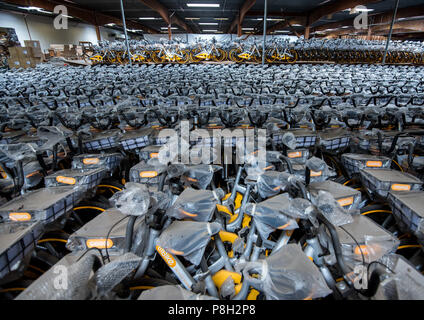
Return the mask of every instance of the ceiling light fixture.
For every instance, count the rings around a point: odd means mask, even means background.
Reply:
[[[218,25],[218,23],[214,22],[200,22],[197,24],[202,25]]]
[[[160,18],[152,17],[140,17],[137,19],[142,20],[153,20],[158,19]]]
[[[218,30],[201,30],[204,32],[218,32]]]
[[[32,6],[28,6],[30,7],[17,7],[20,9],[29,10],[27,11],[33,10],[43,13],[52,14],[52,12],[44,10],[43,8]]]
[[[220,6],[220,4],[206,3],[187,3],[187,6],[190,7],[208,7],[219,8]]]

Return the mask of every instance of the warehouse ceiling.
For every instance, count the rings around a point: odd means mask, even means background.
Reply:
[[[259,34],[263,32],[264,0],[130,0],[124,0],[125,15],[130,29],[136,32],[159,33],[167,33],[170,25],[172,33],[218,33]],[[396,0],[387,0],[381,1],[369,0],[268,0],[268,10],[267,29],[269,33],[290,35],[333,36],[367,33],[367,30],[354,30],[353,25],[353,19],[362,12],[352,13],[351,9],[358,5],[364,5],[368,10],[370,33],[377,35],[387,35],[390,24]],[[29,5],[49,10],[58,4],[65,4],[71,9],[69,14],[77,19],[94,24],[120,28],[121,15],[120,0],[6,0],[0,2],[0,9],[7,10],[16,10],[42,15],[47,13],[41,11],[21,9]],[[413,36],[424,33],[424,0],[400,0],[397,18],[394,28],[394,35]],[[214,7],[206,7],[190,6],[193,4],[214,5]]]

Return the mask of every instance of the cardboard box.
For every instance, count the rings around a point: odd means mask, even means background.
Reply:
[[[36,58],[32,57],[31,59],[30,57],[31,63],[34,67],[38,64],[42,63],[43,61],[43,59],[41,58]]]
[[[41,49],[40,42],[37,40],[24,40],[25,47],[28,47],[37,48]]]
[[[40,48],[31,47],[27,47],[29,48],[31,57],[40,58],[44,55],[43,54]]]
[[[9,50],[9,54],[11,58],[18,58],[18,52],[17,47],[9,47],[8,50]]]
[[[26,58],[22,59],[19,59],[21,64],[21,67],[24,68],[30,68],[35,67],[35,65],[31,60],[31,58]]]
[[[8,61],[9,68],[21,68],[21,63],[20,61],[15,59],[9,58]]]
[[[16,50],[17,48],[19,58],[23,58],[24,59],[28,58],[28,60],[31,56],[31,52],[29,48],[25,47],[16,47]]]

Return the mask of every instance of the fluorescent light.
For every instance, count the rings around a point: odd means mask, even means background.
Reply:
[[[229,20],[229,18],[213,18],[216,20]]]
[[[354,11],[357,12],[370,12],[374,11],[374,9],[362,8],[354,8]]]
[[[300,24],[293,24],[290,26],[296,26],[294,27],[299,26],[303,26]]]
[[[117,25],[114,23],[111,23],[104,25],[107,26],[111,27]]]
[[[200,20],[200,18],[196,17],[189,17],[184,19],[188,20]]]
[[[140,17],[137,19],[142,20],[153,20],[158,19],[160,18],[152,17]]]
[[[374,9],[364,8],[349,8],[342,11],[349,12],[350,14],[354,14],[360,12],[370,12],[374,11]]]
[[[274,32],[285,33],[290,33],[290,31],[284,30],[277,30]]]
[[[168,27],[161,27],[162,30],[168,30]],[[171,30],[176,30],[179,28],[175,27],[171,27]]]
[[[242,30],[254,30],[254,28],[242,28]]]
[[[273,18],[267,18],[267,21],[283,21],[283,19]],[[263,18],[257,18],[255,19],[252,20],[263,21]]]
[[[212,22],[200,22],[197,24],[202,25],[218,25],[218,23]]]
[[[28,6],[30,7],[18,7],[18,8],[30,11],[30,10],[34,10],[42,13],[52,14],[52,12],[44,10],[43,8],[32,6]]]
[[[190,7],[210,7],[219,8],[220,6],[220,4],[206,3],[187,3],[187,6]]]
[[[218,32],[218,30],[201,30],[204,32]]]

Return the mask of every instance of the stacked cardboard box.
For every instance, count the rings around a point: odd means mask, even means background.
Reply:
[[[25,47],[29,48],[31,56],[31,59],[34,64],[37,64],[43,62],[44,58],[44,56],[40,46],[40,42],[39,41],[29,40],[25,40],[24,39]]]
[[[63,57],[67,59],[72,59],[77,57],[76,45],[64,45]]]
[[[31,60],[31,53],[29,48],[23,47],[8,47],[10,56],[8,62],[9,60],[9,67],[12,68],[24,68],[35,67],[35,63]]]
[[[62,44],[50,44],[49,52],[51,56],[58,57],[62,57],[63,55],[64,49],[64,45]]]
[[[39,41],[25,40],[25,47],[8,47],[10,56],[9,59],[9,68],[34,68],[38,64],[44,61],[44,56],[41,49]]]

